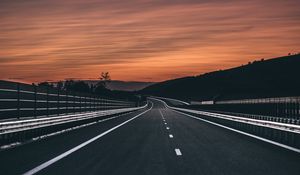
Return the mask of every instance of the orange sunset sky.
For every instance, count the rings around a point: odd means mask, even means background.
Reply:
[[[132,81],[160,81],[185,76],[196,75],[215,70],[224,69],[245,64],[256,59],[276,57],[300,51],[300,0],[253,0],[249,1],[227,0],[0,0],[0,79],[11,79],[29,82],[62,80],[66,78],[76,78],[80,79],[97,78],[102,71],[109,71],[113,79]]]

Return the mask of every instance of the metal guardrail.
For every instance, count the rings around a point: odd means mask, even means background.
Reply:
[[[145,106],[138,107],[117,109],[83,113],[73,114],[63,116],[51,117],[36,118],[32,119],[20,120],[4,122],[0,122],[0,146],[1,146],[13,143],[25,141],[29,139],[47,134],[53,133],[70,128],[75,127],[100,120],[103,120],[110,116],[119,115],[139,110],[147,107],[148,104],[143,105]]]
[[[94,95],[63,91],[62,90],[46,87],[40,87],[32,85],[3,81],[0,81],[0,120],[6,119],[27,117],[48,116],[55,114],[62,114],[92,111],[114,109],[133,107],[137,106],[135,102],[126,101],[109,99],[100,98]]]
[[[93,112],[84,113],[78,114],[74,114],[56,117],[50,117],[34,119],[30,119],[18,121],[0,122],[0,135],[16,132],[18,132],[39,127],[44,127],[50,125],[67,122],[70,122],[78,120],[84,120],[90,118],[116,114],[126,112],[132,111],[144,108],[145,106],[141,107],[129,108],[119,109],[109,110]]]
[[[265,115],[249,114],[245,113],[229,112],[223,111],[209,110],[205,110],[205,112],[209,112],[223,114],[231,115],[241,117],[255,119],[259,120],[263,120],[275,122],[282,123],[291,124],[300,125],[300,120],[298,119],[289,118],[279,117],[269,116]]]
[[[295,121],[299,123],[300,119],[300,97],[277,97],[275,98],[249,99],[233,100],[220,101],[216,101],[212,104],[204,104],[198,103],[200,104],[191,105],[186,108],[192,109],[208,111],[220,111],[228,113],[243,113],[251,116],[252,115],[267,116],[272,117],[273,121],[278,121],[278,119],[283,121],[287,121],[291,124],[295,123]]]
[[[261,103],[265,104],[270,103],[300,103],[300,97],[294,96],[296,97],[277,97],[267,98],[249,99],[232,100],[216,101],[215,100],[215,104],[257,104]]]

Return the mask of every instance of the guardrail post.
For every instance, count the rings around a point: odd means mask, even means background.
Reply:
[[[46,104],[47,112],[47,116],[49,116],[49,88],[47,85],[46,98]]]
[[[98,103],[97,98],[94,94],[93,99],[93,110],[96,111],[97,101]]]
[[[57,115],[60,115],[60,91],[58,88],[57,93]]]
[[[85,96],[85,100],[84,104],[85,102],[84,108],[84,112],[88,111],[87,98],[89,97]]]
[[[274,104],[276,105],[275,117],[279,117],[279,104],[278,103]]]
[[[95,108],[95,104],[96,100],[95,102],[96,98],[93,94],[92,96],[92,105],[91,103],[92,107],[92,110],[95,111],[96,110]]]
[[[100,96],[99,101],[100,99],[99,103],[99,107],[101,111],[102,109],[102,100]]]
[[[98,100],[96,96],[94,94],[94,106],[93,104],[94,108],[94,111],[98,110],[97,109],[97,101],[98,103],[97,99]]]
[[[77,94],[73,93],[73,112],[75,115],[76,111],[76,99],[75,101],[76,97],[75,99],[76,95]]]
[[[295,103],[293,102],[291,102],[292,106],[292,119],[295,119]]]
[[[102,98],[100,96],[99,107],[102,111],[103,109],[103,107],[104,103]]]
[[[80,95],[80,113],[82,113],[82,97]]]
[[[85,108],[84,107],[84,102],[85,104],[84,99],[84,97],[81,97],[81,113],[83,113]]]
[[[99,108],[99,106],[100,102],[98,97],[96,97],[97,101],[96,99],[96,110],[100,109]]]
[[[95,99],[94,95],[91,95],[91,111],[95,111]]]
[[[88,108],[87,103],[87,96],[84,96],[84,102],[83,106],[84,104],[83,112],[86,112]]]
[[[37,108],[37,87],[38,86],[34,85],[34,117],[37,117],[37,110],[36,112]]]
[[[21,84],[17,83],[17,117],[19,120],[21,116],[20,109],[20,85]]]
[[[90,95],[90,111],[93,111],[92,105],[93,107],[92,100],[93,102],[92,98],[93,99],[92,97],[94,96]]]
[[[298,113],[299,115],[298,111],[299,113],[298,109],[299,111],[298,107],[298,103],[296,101],[295,103],[295,117],[294,117],[297,121],[298,117]]]
[[[68,97],[68,91],[66,89],[66,94],[65,105],[66,103],[65,107],[66,105],[65,110],[67,114],[68,112],[69,98]]]
[[[298,101],[297,103],[297,118],[299,121],[300,117],[300,103]]]

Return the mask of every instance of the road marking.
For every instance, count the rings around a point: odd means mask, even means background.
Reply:
[[[162,113],[160,109],[159,112],[161,115],[164,120],[164,115]]]
[[[177,156],[182,156],[182,154],[180,150],[181,149],[177,149],[176,147],[175,152]]]
[[[168,135],[170,136],[168,137],[173,138],[173,135],[171,134]]]
[[[165,128],[168,130],[171,128],[167,127]]]
[[[23,175],[32,175],[51,165],[56,162],[65,157],[78,150],[91,143],[109,133],[124,125],[142,115],[149,111],[153,108],[153,104],[150,100],[151,104],[151,108],[147,110],[124,122],[106,131],[79,145],[67,151],[52,159],[30,170],[24,173]]]
[[[166,121],[164,124],[167,125]]]
[[[266,142],[283,148],[299,153],[300,153],[300,149],[295,148],[290,146],[279,143],[268,139],[264,138],[251,134],[245,132],[232,128],[216,123],[200,118],[187,114],[184,113],[173,109],[170,110],[174,110],[172,111],[185,115],[192,118],[206,122],[211,124],[217,126],[233,131],[250,137]]]

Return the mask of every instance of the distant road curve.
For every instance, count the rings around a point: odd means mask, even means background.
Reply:
[[[160,97],[156,96],[151,96],[152,98],[161,99],[167,100],[171,102],[175,102],[180,104],[181,105],[190,105],[190,103],[180,100],[171,98]]]

